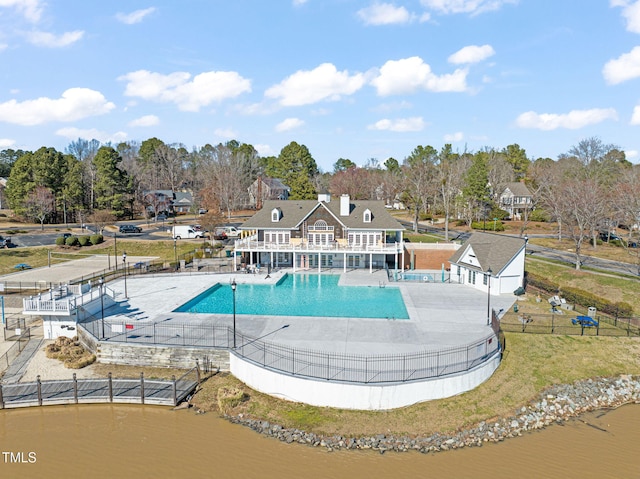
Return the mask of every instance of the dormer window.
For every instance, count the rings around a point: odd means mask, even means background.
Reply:
[[[366,223],[371,223],[372,219],[372,214],[370,210],[368,209],[366,209],[363,214],[363,222]]]
[[[274,222],[279,222],[282,216],[282,212],[281,212],[280,208],[273,208],[271,212],[271,221]]]

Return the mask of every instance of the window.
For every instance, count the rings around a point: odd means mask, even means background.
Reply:
[[[483,285],[487,285],[488,283],[488,276],[489,275],[485,274],[483,276]]]
[[[327,223],[323,220],[319,220],[314,223],[313,228],[314,230],[318,230],[323,231],[328,229],[328,227]]]
[[[371,223],[372,219],[372,214],[370,210],[368,209],[366,209],[363,214],[363,222],[366,223]]]
[[[461,269],[460,265],[457,265],[457,273],[458,277],[459,277],[461,273]]]
[[[476,271],[473,271],[472,275],[472,279],[471,283],[474,284],[476,284]]]
[[[271,221],[274,222],[279,222],[279,221],[281,217],[281,210],[278,208],[274,208],[271,213]]]

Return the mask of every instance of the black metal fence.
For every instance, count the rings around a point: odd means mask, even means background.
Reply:
[[[102,321],[93,319],[81,323],[81,327],[97,339],[106,341],[179,347],[197,347],[227,349],[247,360],[264,368],[296,376],[333,381],[359,383],[378,383],[403,382],[440,377],[469,370],[481,364],[501,351],[499,336],[493,333],[480,340],[464,346],[422,351],[417,353],[386,355],[367,355],[345,354],[294,348],[257,339],[237,332],[234,339],[233,329],[227,326],[154,323],[144,323],[133,321],[110,321],[104,324],[104,336]],[[237,347],[233,349],[234,341]]]
[[[468,345],[406,354],[380,355],[363,355],[335,353],[293,348],[277,344],[257,340],[241,335],[237,348],[234,353],[251,362],[265,368],[294,376],[331,381],[366,384],[379,383],[395,383],[436,378],[467,371],[485,362],[500,351],[500,344],[497,337],[494,334]]]
[[[589,326],[576,320],[576,314],[544,314],[508,313],[500,320],[500,327],[503,331],[521,333],[591,336],[630,337],[640,337],[640,327],[637,318],[611,318],[604,316],[595,316],[595,326]]]
[[[4,354],[0,355],[0,378],[26,346],[31,337],[31,332],[29,328],[26,328],[20,331],[20,335],[12,338],[15,342]]]

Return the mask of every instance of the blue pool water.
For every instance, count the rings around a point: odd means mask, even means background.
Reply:
[[[236,291],[236,314],[280,316],[348,317],[367,318],[409,319],[408,314],[400,292],[397,288],[388,288],[353,286],[338,286],[339,277],[335,275],[301,274],[287,274],[275,285],[238,284]],[[179,307],[176,312],[233,314],[233,294],[229,284],[217,284]]]

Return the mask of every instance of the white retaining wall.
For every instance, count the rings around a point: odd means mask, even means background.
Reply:
[[[471,370],[462,373],[420,381],[387,385],[342,383],[308,379],[274,372],[258,366],[230,353],[230,371],[237,378],[252,388],[269,395],[283,399],[323,407],[364,410],[385,410],[408,406],[416,403],[453,396],[473,389],[489,378],[500,364],[500,353],[498,352],[486,362]]]

